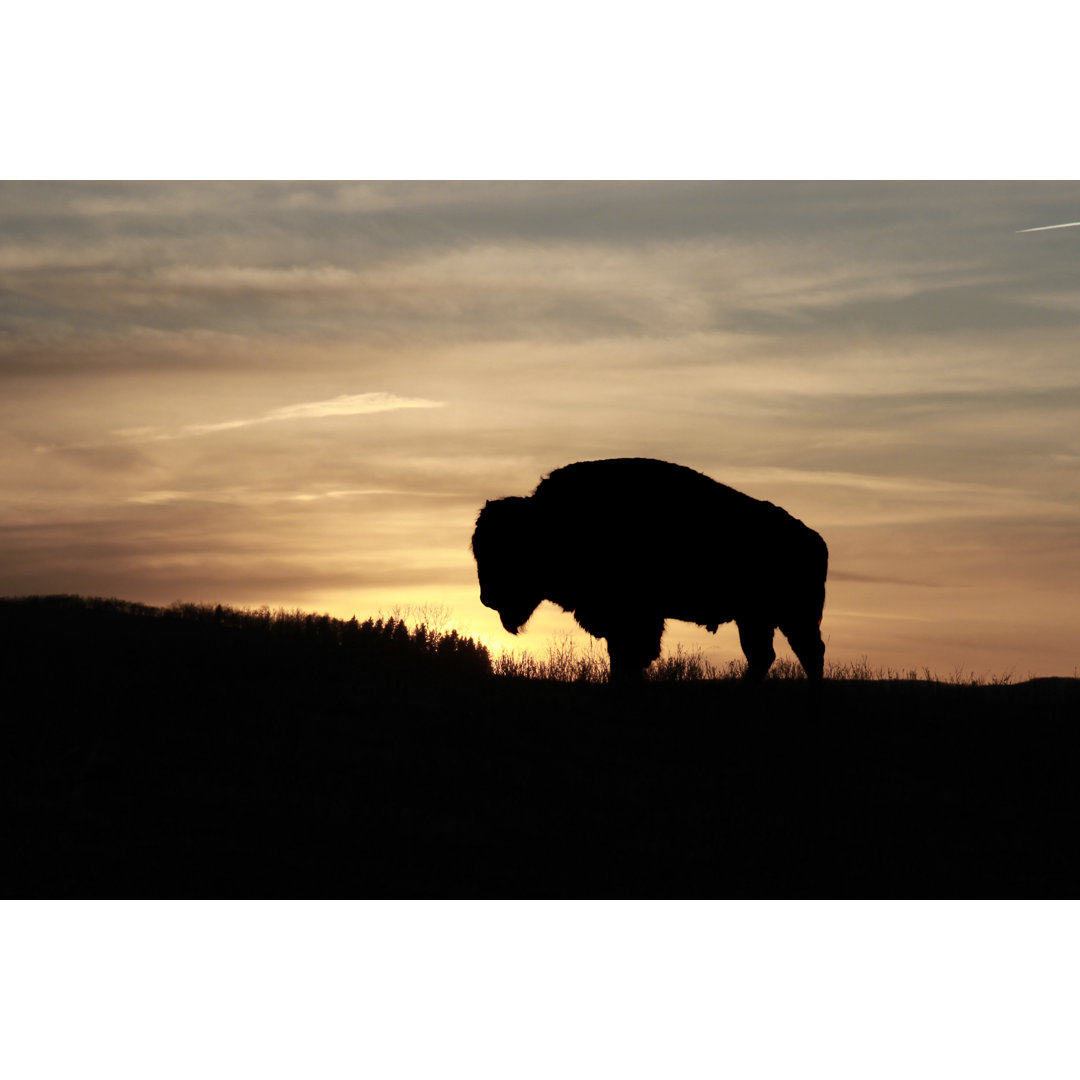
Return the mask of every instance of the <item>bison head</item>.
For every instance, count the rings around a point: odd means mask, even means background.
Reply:
[[[530,498],[511,497],[487,502],[480,513],[472,539],[472,550],[477,563],[482,603],[498,612],[503,627],[512,634],[516,634],[527,622],[544,597],[539,581],[538,553],[532,519],[532,507]]]

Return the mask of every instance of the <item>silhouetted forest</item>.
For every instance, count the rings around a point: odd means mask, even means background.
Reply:
[[[7,701],[0,730],[5,805],[5,897],[939,897],[1070,897],[1080,884],[1077,857],[1080,679],[976,685],[905,679],[826,678],[820,708],[811,709],[805,679],[777,678],[752,686],[731,678],[701,680],[701,664],[672,662],[654,680],[629,689],[599,684],[587,663],[572,682],[526,678],[467,637],[390,618],[343,621],[309,614],[180,604],[167,608],[76,597],[0,599],[0,640]]]
[[[12,633],[11,647],[21,654],[21,663],[36,671],[55,671],[59,663],[71,675],[91,681],[111,678],[119,663],[132,678],[176,680],[192,670],[210,681],[262,677],[280,678],[286,672],[310,679],[349,677],[361,670],[381,678],[421,674],[458,677],[492,672],[487,648],[451,630],[444,632],[421,625],[410,628],[405,621],[394,617],[347,621],[299,611],[243,610],[217,605],[176,603],[164,609],[119,600],[70,596],[0,599],[4,634]]]

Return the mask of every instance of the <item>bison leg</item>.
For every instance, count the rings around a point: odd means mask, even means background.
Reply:
[[[748,663],[744,677],[749,680],[757,681],[765,677],[775,658],[775,653],[772,645],[774,630],[773,626],[763,622],[747,620],[736,620],[739,632],[740,643]]]
[[[663,619],[642,619],[624,623],[607,635],[607,646],[610,662],[611,682],[632,682],[641,680],[645,668],[660,655],[664,623]]]
[[[816,620],[784,622],[780,624],[780,628],[800,662],[809,680],[816,683],[822,679],[825,647]]]

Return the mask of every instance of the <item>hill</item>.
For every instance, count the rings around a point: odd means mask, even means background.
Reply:
[[[773,679],[754,689],[734,680],[649,683],[633,690],[493,675],[486,651],[467,639],[408,628],[393,620],[356,623],[304,615],[189,606],[162,609],[63,596],[0,601],[0,640],[7,697],[1,747],[7,823],[5,897],[79,897],[1069,897],[1080,884],[1077,858],[1080,679],[1040,679],[1014,685],[966,686],[920,681],[827,680],[820,710],[809,709],[805,681]]]

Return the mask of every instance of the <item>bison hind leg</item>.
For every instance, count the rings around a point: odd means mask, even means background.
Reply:
[[[606,635],[607,646],[610,662],[610,681],[623,683],[641,681],[645,668],[660,656],[661,641],[664,630],[664,619],[639,618],[623,621]]]
[[[821,637],[820,629],[815,619],[780,623],[780,628],[800,662],[810,682],[820,682],[823,676],[825,646]]]
[[[774,627],[768,623],[750,620],[737,620],[740,643],[747,660],[748,666],[744,676],[747,680],[758,681],[765,677],[775,658],[773,643]]]

